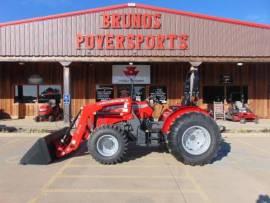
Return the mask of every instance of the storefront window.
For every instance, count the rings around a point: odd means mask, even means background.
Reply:
[[[165,86],[160,86],[154,85],[156,86],[150,86],[150,96],[154,99],[158,101],[163,104],[166,104],[167,102],[167,87]]]
[[[37,99],[37,86],[35,85],[16,85],[15,88],[15,95],[14,102],[17,103],[35,103]]]
[[[137,101],[142,101],[146,99],[146,90],[145,85],[134,85],[134,97],[136,100]],[[120,98],[127,97],[131,96],[131,85],[120,85],[117,87],[118,97]]]
[[[231,103],[231,102],[240,101],[244,100],[244,103],[247,103],[248,99],[248,87],[246,86],[232,86],[230,85],[225,87],[223,86],[204,86],[203,89],[203,102],[206,103],[212,103],[215,101],[224,101],[224,98],[226,98],[226,102]],[[226,91],[226,96],[225,93],[224,88]]]
[[[146,99],[146,90],[144,85],[138,85],[134,86],[134,93],[136,101],[142,101]]]
[[[46,103],[51,99],[55,99],[57,103],[59,103],[61,99],[61,86],[59,85],[40,85],[39,88],[39,103]]]
[[[130,92],[131,86],[129,85],[119,85],[117,88],[117,93],[119,98],[129,97],[131,92],[131,90]]]
[[[60,102],[62,95],[61,85],[16,85],[15,88],[15,95],[14,102],[17,103],[34,103],[38,100],[39,103],[45,103],[49,101],[50,99],[54,99],[57,101],[55,102]]]
[[[213,103],[215,101],[223,101],[224,99],[224,86],[204,86],[203,89],[203,102],[206,103]]]
[[[114,87],[111,85],[96,85],[96,101],[104,101],[108,100],[113,99],[114,95]]]
[[[247,103],[248,99],[248,87],[246,86],[228,86],[226,87],[227,97],[227,102],[228,102],[242,101],[243,99],[244,103]]]

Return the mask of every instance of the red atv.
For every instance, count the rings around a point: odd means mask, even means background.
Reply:
[[[65,128],[38,140],[36,144],[31,148],[21,160],[21,164],[49,164],[53,159],[64,157],[78,149],[83,141],[88,140],[88,149],[92,157],[102,164],[115,164],[122,161],[125,156],[130,142],[134,142],[138,145],[143,146],[149,146],[166,144],[170,152],[179,160],[186,164],[195,165],[203,165],[211,162],[217,154],[221,140],[221,136],[218,125],[209,115],[206,111],[195,106],[185,106],[177,105],[176,107],[165,110],[158,121],[154,121],[152,115],[153,109],[148,101],[137,102],[128,97],[98,102],[94,104],[85,105],[74,119],[70,127]]]
[[[35,121],[38,122],[43,121],[47,121],[54,122],[52,121],[62,120],[63,118],[63,109],[59,106],[59,102],[55,102],[57,101],[54,99],[50,99],[48,103],[40,105],[39,107],[39,111],[38,116],[35,117]]]

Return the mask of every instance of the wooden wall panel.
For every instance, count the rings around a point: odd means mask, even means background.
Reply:
[[[95,89],[93,89],[95,85],[95,68],[92,66],[86,63],[83,63],[79,64],[72,64],[71,69],[71,86],[72,104],[71,109],[72,107],[72,115],[76,115],[80,108],[82,106],[88,103],[94,102],[95,96]]]
[[[155,84],[163,85],[167,86],[168,95],[169,99],[169,105],[173,105],[174,104],[179,103],[180,100],[183,94],[184,85],[184,81],[187,73],[189,69],[189,64],[187,63],[166,63],[162,64],[153,64],[151,69],[152,73],[152,83]]]
[[[71,69],[71,76],[72,100],[72,115],[76,115],[80,108],[82,106],[86,104],[95,102],[96,90],[96,84],[111,84],[112,78],[112,64],[108,63],[105,64],[101,63],[89,64],[91,63],[75,63],[77,64],[72,64]]]
[[[249,85],[249,87],[253,87],[251,90],[251,100],[252,98],[251,106],[252,110],[257,114],[262,117],[267,118],[265,117],[270,117],[270,112],[268,107],[269,103],[269,89],[270,79],[269,81],[270,76],[270,72],[269,68],[270,68],[269,64],[259,64],[261,65],[255,64],[249,64],[249,69],[252,74],[250,74],[250,77],[248,81]]]

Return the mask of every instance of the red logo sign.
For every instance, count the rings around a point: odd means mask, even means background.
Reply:
[[[125,68],[127,69],[123,71],[126,76],[129,77],[133,77],[131,76],[136,77],[139,72],[138,69],[137,71],[135,66],[129,66]]]

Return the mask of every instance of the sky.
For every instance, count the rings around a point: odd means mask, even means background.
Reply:
[[[270,0],[135,0],[131,1],[117,0],[102,0],[98,1],[88,0],[1,0],[0,13],[0,23],[5,22],[35,17],[44,16],[55,14],[81,10],[118,4],[130,2],[140,3],[186,11],[214,16],[229,18],[264,24],[270,24]]]

